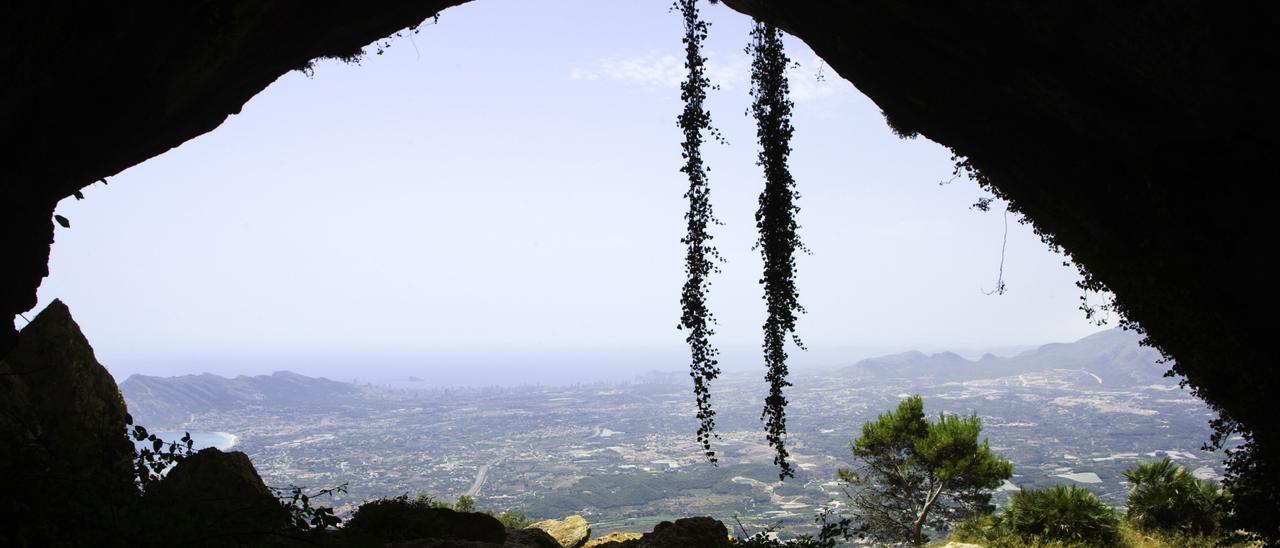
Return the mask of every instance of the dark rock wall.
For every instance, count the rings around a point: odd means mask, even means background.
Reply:
[[[1266,83],[1280,65],[1280,5],[1265,2],[1223,6],[1209,2],[1031,2],[799,1],[725,0],[737,9],[770,19],[803,39],[839,73],[874,100],[897,130],[924,135],[967,157],[1051,243],[1061,246],[1098,281],[1115,292],[1120,308],[1141,326],[1208,401],[1253,427],[1257,435],[1280,444],[1268,399],[1280,389],[1280,380],[1266,346],[1268,253],[1273,205],[1261,197],[1280,176],[1280,163],[1275,162],[1277,105]]]
[[[116,529],[129,518],[124,511],[136,498],[132,469],[133,447],[125,435],[126,405],[110,374],[97,362],[91,347],[63,303],[55,300],[24,329],[21,342],[0,364],[0,475],[6,483],[0,491],[0,514],[7,525],[0,528],[0,546],[69,545],[110,540],[96,537],[102,532]],[[71,518],[77,522],[77,527],[66,527]]]
[[[1119,310],[1145,330],[1151,343],[1174,359],[1173,367],[1207,401],[1254,439],[1253,456],[1236,468],[1261,490],[1247,494],[1237,490],[1238,508],[1279,508],[1280,427],[1270,401],[1280,390],[1280,376],[1268,347],[1270,257],[1273,211],[1266,189],[1280,179],[1280,163],[1276,163],[1278,107],[1268,83],[1280,65],[1280,3],[1252,2],[1228,5],[1203,1],[962,2],[725,0],[734,8],[771,20],[795,34],[883,109],[890,124],[901,133],[922,135],[948,146],[971,162],[1049,242],[1068,252],[1090,279],[1114,291]],[[1244,519],[1280,543],[1280,520],[1265,511]]]

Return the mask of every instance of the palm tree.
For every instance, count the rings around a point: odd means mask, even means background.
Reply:
[[[1196,534],[1212,533],[1217,529],[1221,519],[1225,495],[1215,482],[1195,478],[1191,472],[1167,458],[1159,461],[1141,463],[1124,472],[1125,479],[1132,484],[1128,502],[1128,519],[1140,527],[1165,530],[1175,530]]]
[[[1115,546],[1119,540],[1119,520],[1114,509],[1103,502],[1089,490],[1073,486],[1058,485],[1050,488],[1023,490],[1013,495],[1000,516],[1000,523],[1020,536],[1100,546]]]

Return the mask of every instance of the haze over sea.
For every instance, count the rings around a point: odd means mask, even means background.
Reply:
[[[686,374],[688,370],[688,349],[682,346],[620,348],[553,348],[537,347],[502,349],[488,348],[399,356],[372,351],[364,355],[337,356],[265,355],[182,356],[174,366],[159,370],[145,369],[145,374],[171,376],[212,372],[223,376],[267,374],[276,371],[292,371],[341,381],[393,386],[415,378],[415,387],[511,386],[532,384],[551,386],[601,382],[626,382],[654,372]],[[1026,345],[979,348],[908,347],[903,345],[856,346],[813,344],[807,351],[792,352],[792,369],[801,372],[850,365],[862,359],[914,350],[930,353],[949,351],[976,360],[983,355],[1011,356],[1035,346]],[[739,346],[721,349],[721,367],[726,373],[765,374],[758,348]],[[104,364],[119,383],[138,370],[133,367]]]
[[[167,442],[176,442],[189,433],[193,441],[192,450],[196,451],[206,448],[214,448],[224,451],[232,449],[238,441],[238,436],[228,432],[176,431],[165,431],[150,431],[150,433]],[[149,441],[134,441],[134,444],[140,448],[149,445]]]

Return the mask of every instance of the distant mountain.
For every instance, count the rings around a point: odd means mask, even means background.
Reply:
[[[1160,354],[1153,349],[1139,345],[1140,336],[1135,333],[1117,328],[1096,333],[1071,343],[1052,343],[1005,358],[987,354],[976,360],[969,360],[950,352],[928,355],[915,351],[867,359],[841,369],[841,375],[887,378],[929,379],[935,381],[958,381],[994,378],[1052,371],[1070,371],[1085,374],[1104,386],[1127,386],[1152,383],[1161,379],[1168,366],[1160,363]]]
[[[989,354],[972,361],[951,352],[929,354],[913,351],[867,359],[836,370],[841,376],[940,382],[1011,378],[1007,382],[1017,384],[1023,381],[1016,376],[1033,374],[1072,386],[1105,387],[1124,387],[1159,382],[1168,366],[1159,363],[1158,351],[1138,345],[1139,335],[1118,329],[1111,329],[1068,343],[1049,344],[1009,357],[999,357]],[[278,372],[268,375],[227,378],[211,374],[164,377],[133,375],[119,385],[136,423],[155,428],[177,428],[190,421],[193,414],[231,411],[248,408],[272,409],[318,407],[331,407],[364,396],[368,389],[345,383],[288,372]],[[682,373],[652,372],[635,378],[640,384],[667,384],[685,379]]]
[[[314,378],[280,370],[270,375],[226,377],[209,374],[163,377],[132,375],[119,385],[135,423],[154,428],[176,428],[187,422],[192,414],[213,411],[226,411],[248,407],[275,408],[307,406],[320,402],[331,402],[337,398],[349,398],[360,394],[360,388],[354,385],[321,378]]]

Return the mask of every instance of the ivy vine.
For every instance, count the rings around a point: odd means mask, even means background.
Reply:
[[[181,439],[176,442],[165,441],[141,425],[134,425],[132,415],[126,414],[126,433],[135,442],[133,452],[134,485],[143,491],[158,482],[168,470],[194,453],[193,446],[194,442],[189,432],[185,432]]]
[[[756,22],[747,52],[753,56],[751,76],[752,114],[756,122],[759,146],[757,164],[763,168],[766,185],[760,196],[755,219],[759,235],[755,246],[761,253],[765,265],[761,279],[767,308],[763,346],[769,388],[761,418],[766,424],[766,438],[775,452],[774,462],[780,469],[779,478],[795,477],[786,446],[785,388],[789,386],[786,345],[789,338],[800,349],[806,348],[796,333],[796,318],[805,311],[799,303],[795,280],[795,252],[807,251],[797,235],[798,194],[787,163],[791,150],[790,140],[794,131],[791,121],[793,105],[785,72],[791,62],[784,51],[781,31],[771,24]],[[708,34],[708,24],[700,19],[696,0],[676,0],[673,7],[683,15],[686,77],[680,86],[684,109],[676,121],[683,132],[681,171],[688,179],[685,246],[685,282],[681,296],[682,312],[679,328],[687,330],[686,340],[691,352],[690,374],[693,379],[699,425],[697,439],[711,463],[718,462],[712,446],[716,414],[711,405],[710,382],[720,375],[717,358],[719,352],[710,342],[715,321],[705,301],[710,287],[709,276],[718,271],[716,263],[722,260],[712,241],[708,226],[719,223],[712,212],[708,174],[700,149],[707,135],[724,142],[711,124],[711,117],[703,104],[712,86],[705,70],[706,59],[700,50]]]
[[[316,531],[322,532],[341,525],[342,519],[336,515],[331,507],[319,506],[313,506],[311,501],[315,498],[347,493],[348,484],[344,483],[334,487],[321,489],[311,494],[307,494],[304,488],[292,484],[286,489],[267,486],[288,513],[290,525],[294,529],[305,532]]]
[[[685,66],[687,74],[680,87],[684,108],[677,121],[684,134],[681,153],[685,163],[680,170],[688,177],[689,187],[685,194],[688,203],[686,236],[680,240],[686,245],[685,268],[686,277],[681,296],[682,313],[679,328],[687,330],[686,341],[690,348],[691,357],[690,374],[693,380],[699,425],[697,439],[710,463],[718,462],[711,445],[715,424],[715,412],[711,405],[710,384],[720,373],[717,357],[718,351],[710,342],[715,321],[707,306],[706,299],[710,285],[709,276],[718,270],[715,263],[721,259],[717,250],[711,243],[710,225],[719,224],[712,211],[707,168],[703,164],[701,148],[706,134],[719,138],[711,123],[710,113],[703,106],[711,85],[705,71],[705,58],[700,50],[708,34],[708,24],[700,19],[696,0],[678,0],[673,7],[681,12],[684,24]]]
[[[775,450],[774,463],[780,467],[779,479],[795,476],[785,444],[786,424],[784,387],[789,387],[786,344],[789,337],[800,350],[805,348],[796,331],[796,318],[805,310],[799,303],[795,280],[795,251],[807,251],[797,233],[798,193],[787,163],[791,148],[790,141],[794,131],[791,121],[793,103],[789,97],[789,86],[785,73],[790,62],[783,48],[781,31],[772,24],[757,22],[752,30],[749,51],[752,55],[751,94],[754,99],[751,110],[757,126],[757,137],[760,147],[757,164],[763,168],[766,186],[760,196],[755,217],[759,235],[756,245],[764,260],[764,271],[760,282],[764,287],[767,312],[763,346],[769,389],[762,414],[768,442]]]

